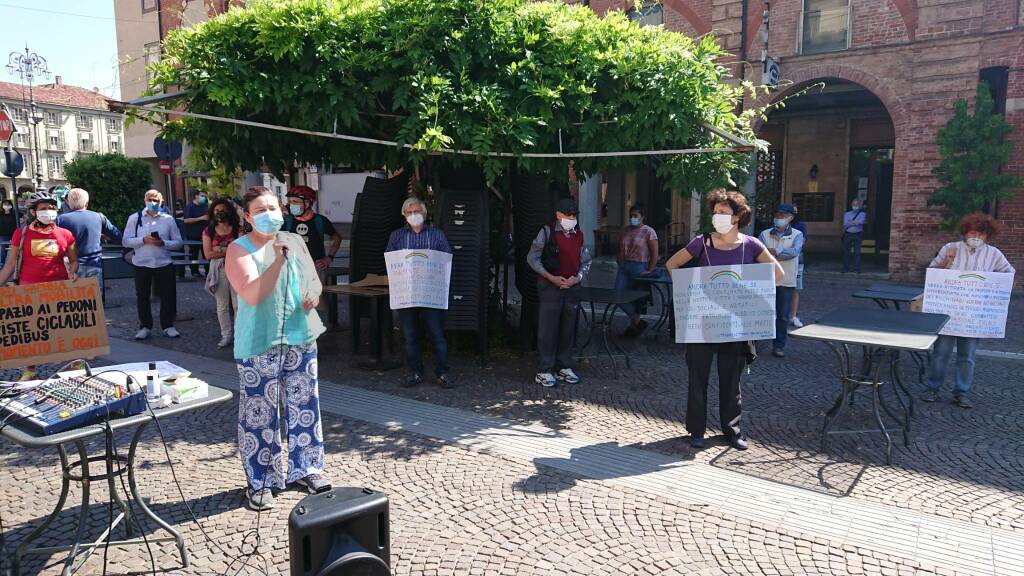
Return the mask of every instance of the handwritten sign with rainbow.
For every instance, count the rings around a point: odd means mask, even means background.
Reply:
[[[390,304],[392,310],[415,307],[419,307],[448,309],[449,284],[451,272],[452,255],[434,250],[416,250],[404,249],[384,253],[388,277]]]
[[[773,264],[749,264],[748,265],[714,266],[674,270],[672,274],[677,343],[708,343],[771,339],[775,337],[775,282]]]
[[[980,271],[953,270],[929,268],[926,273],[923,312],[946,314],[951,318],[939,334],[954,336],[981,338],[1004,338],[1008,311],[1013,283],[1014,274]]]

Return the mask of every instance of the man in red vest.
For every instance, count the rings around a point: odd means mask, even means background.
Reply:
[[[537,341],[539,368],[535,381],[545,387],[553,387],[560,381],[571,384],[579,383],[580,379],[570,367],[572,341],[578,302],[574,288],[581,283],[588,272],[591,264],[591,256],[584,246],[584,237],[577,224],[578,206],[572,198],[562,198],[557,205],[555,222],[542,228],[533,242],[527,258],[528,264],[538,275],[538,291],[539,301]]]

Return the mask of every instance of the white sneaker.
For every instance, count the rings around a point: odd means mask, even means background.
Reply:
[[[233,343],[233,337],[222,337],[217,346],[219,348],[225,348],[231,346]]]
[[[550,373],[538,373],[535,378],[535,382],[545,387],[553,387],[557,385],[557,381],[554,375]]]
[[[168,328],[163,331],[164,336],[171,338],[176,338],[180,337],[180,333],[173,326]]]
[[[580,382],[580,379],[571,368],[565,368],[558,371],[556,376],[558,380],[562,381],[569,384],[575,384]]]
[[[135,334],[135,340],[143,340],[148,339],[151,333],[151,330],[147,328],[142,328]]]
[[[804,325],[798,317],[793,317],[790,322],[791,325],[797,328],[800,328],[804,326]]]

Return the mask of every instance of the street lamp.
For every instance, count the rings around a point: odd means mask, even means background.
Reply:
[[[30,117],[32,125],[31,135],[33,142],[33,153],[35,169],[34,177],[37,191],[43,189],[42,167],[40,154],[38,132],[38,125],[43,119],[42,113],[38,111],[33,92],[34,79],[38,76],[48,78],[50,74],[46,60],[36,53],[30,51],[26,44],[24,53],[18,52],[12,52],[9,56],[9,62],[6,67],[9,73],[20,77],[23,86],[27,82],[29,90]]]

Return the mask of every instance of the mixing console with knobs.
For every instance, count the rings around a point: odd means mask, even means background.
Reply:
[[[109,418],[138,414],[146,410],[145,392],[129,380],[127,385],[116,383],[100,375],[90,376],[83,375],[74,377],[50,379],[35,387],[8,398],[0,398],[0,428],[10,424],[44,434],[51,434],[103,421]]]

